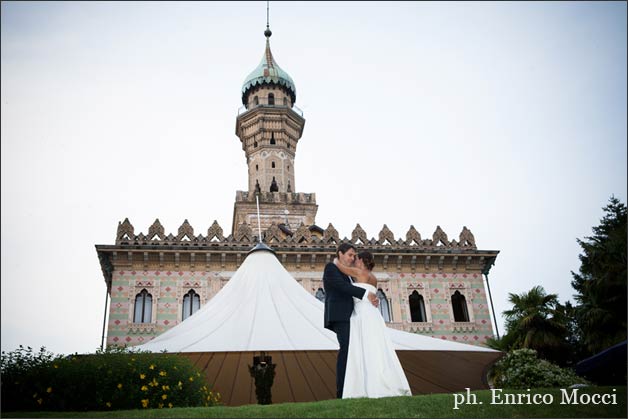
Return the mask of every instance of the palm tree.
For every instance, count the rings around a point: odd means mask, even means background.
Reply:
[[[504,336],[504,341],[508,343],[509,349],[527,348],[536,349],[540,357],[563,363],[564,358],[561,354],[565,348],[567,331],[567,321],[564,308],[559,303],[557,294],[547,294],[542,286],[535,286],[530,291],[520,294],[509,293],[509,302],[513,304],[512,309],[503,312],[506,319],[507,336]]]

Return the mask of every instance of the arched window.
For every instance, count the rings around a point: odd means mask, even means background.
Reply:
[[[184,320],[196,312],[200,307],[200,297],[194,290],[190,290],[183,298],[183,314],[182,319]]]
[[[409,296],[409,303],[411,315],[411,322],[426,322],[427,320],[424,299],[422,295],[420,295],[415,289]]]
[[[283,104],[284,106],[288,106],[288,101],[286,97],[284,97],[283,100]]]
[[[258,146],[257,140],[256,142],[255,140],[253,144],[256,149]]]
[[[260,170],[258,169],[258,165],[256,163],[255,169],[256,167],[256,171]]]
[[[150,323],[152,314],[152,297],[145,288],[140,293],[136,295],[135,302],[135,306],[133,322],[136,323]]]
[[[269,93],[268,96],[268,103],[269,105],[273,105],[275,104],[275,100],[274,100],[275,98],[273,93]]]
[[[271,135],[270,144],[272,145],[276,144],[276,142],[274,137],[274,133],[271,133]]]
[[[459,291],[455,291],[451,298],[453,311],[454,315],[454,322],[469,322],[469,316],[467,307],[466,298]]]
[[[255,106],[259,105],[259,101],[258,96],[254,96],[254,105],[257,105]]]
[[[273,168],[277,167],[275,165],[275,162],[271,162],[271,167]]]
[[[317,293],[316,291],[315,297],[319,300],[323,302],[325,302],[326,297],[326,293],[325,292],[322,288],[318,288]]]
[[[391,321],[390,316],[390,309],[388,301],[385,294],[382,290],[383,289],[378,289],[376,296],[378,297],[379,303],[378,307],[381,314],[385,322],[389,322]]]

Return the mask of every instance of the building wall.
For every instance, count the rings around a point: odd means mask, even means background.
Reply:
[[[205,304],[215,295],[234,273],[234,271],[218,272],[208,272],[159,270],[141,271],[131,269],[127,271],[114,271],[112,278],[110,312],[108,324],[107,345],[139,345],[162,333],[178,324],[182,321],[182,307],[184,295],[192,289],[200,296],[201,307]],[[152,296],[152,321],[148,323],[133,323],[136,296],[144,289]]]

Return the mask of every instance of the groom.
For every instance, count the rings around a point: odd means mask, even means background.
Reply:
[[[335,264],[330,262],[325,267],[323,278],[323,283],[326,294],[324,314],[324,327],[336,333],[340,349],[338,353],[336,371],[337,398],[342,398],[347,360],[350,332],[350,318],[354,308],[353,297],[360,299],[367,297],[372,304],[377,307],[378,301],[376,295],[361,288],[352,285],[353,279],[340,271]],[[348,266],[353,266],[356,256],[356,249],[351,243],[343,243],[338,246],[336,253],[339,263]]]

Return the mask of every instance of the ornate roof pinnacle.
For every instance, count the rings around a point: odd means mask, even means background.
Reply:
[[[264,32],[266,39],[266,45],[263,57],[259,65],[246,78],[242,87],[242,102],[246,105],[247,92],[256,85],[273,84],[282,86],[286,88],[292,99],[293,104],[296,100],[296,88],[294,82],[288,74],[278,66],[272,54],[269,40],[272,33],[267,23],[267,28]]]

